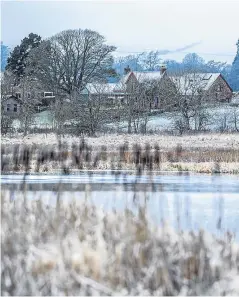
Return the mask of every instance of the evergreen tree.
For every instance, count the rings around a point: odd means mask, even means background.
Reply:
[[[41,38],[38,34],[30,33],[29,35],[22,40],[20,45],[16,46],[12,52],[11,52],[10,56],[7,61],[7,65],[6,68],[7,70],[11,70],[16,76],[19,79],[24,76],[24,72],[26,67],[26,61],[29,54],[30,50],[36,47],[38,47],[41,42]]]
[[[232,65],[230,77],[230,84],[233,90],[235,91],[239,91],[239,38],[237,44],[237,53]]]
[[[3,72],[5,69],[7,62],[7,61],[9,54],[10,51],[8,47],[1,42],[1,71]]]

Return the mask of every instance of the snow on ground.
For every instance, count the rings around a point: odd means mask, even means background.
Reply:
[[[123,134],[112,134],[100,135],[97,137],[84,137],[88,144],[97,149],[103,145],[107,146],[108,150],[114,150],[118,149],[118,146],[127,142],[130,146],[136,143],[143,145],[149,143],[150,145],[159,144],[160,148],[167,150],[176,148],[178,144],[182,146],[182,148],[189,149],[198,148],[213,149],[239,149],[239,133],[224,134],[214,133],[210,134],[187,135],[183,136],[155,135]],[[50,134],[31,134],[24,137],[20,134],[9,137],[2,136],[1,140],[2,144],[25,144],[29,145],[33,144],[42,145],[53,145],[58,143],[56,135],[52,133]],[[74,137],[67,135],[61,139],[69,144],[80,141],[80,137]]]
[[[205,109],[209,113],[210,117],[210,122],[207,128],[213,131],[218,131],[222,124],[226,124],[228,130],[229,129],[235,130],[233,116],[235,110],[239,117],[239,108],[232,106],[228,104],[222,104],[224,105],[211,106]],[[149,121],[147,125],[147,130],[160,131],[167,131],[172,129],[173,125],[173,120],[178,113],[176,112],[165,112],[158,115],[150,116]],[[48,111],[44,111],[35,115],[35,119],[31,125],[32,128],[36,127],[41,128],[51,128],[53,124],[53,118],[52,114]],[[124,132],[127,132],[127,121],[121,121],[120,123],[116,123],[106,124],[106,127],[113,129],[119,129]],[[20,128],[20,122],[16,119],[13,124],[15,128]]]

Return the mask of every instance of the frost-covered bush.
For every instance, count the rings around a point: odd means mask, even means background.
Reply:
[[[239,295],[239,249],[229,234],[224,240],[217,239],[203,231],[197,234],[192,232],[176,232],[166,226],[160,228],[152,225],[146,216],[146,210],[140,207],[136,216],[127,209],[122,212],[114,211],[107,213],[86,202],[82,203],[75,201],[65,204],[59,198],[55,208],[44,204],[41,200],[35,201],[24,200],[23,196],[11,202],[3,192],[1,213],[2,217],[1,237],[2,241],[1,250],[2,254],[1,269],[1,295],[8,295],[176,295],[200,295],[204,294],[229,295]]]

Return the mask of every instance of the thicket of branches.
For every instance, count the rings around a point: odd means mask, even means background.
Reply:
[[[202,69],[203,61],[196,55],[187,55],[183,62],[184,68],[171,73],[163,80],[148,80],[142,76],[131,87],[118,83],[123,95],[109,99],[110,90],[107,90],[107,78],[116,76],[113,66],[113,52],[116,48],[105,43],[104,37],[95,31],[78,29],[80,30],[67,30],[59,33],[43,41],[40,36],[31,33],[28,37],[23,39],[21,45],[15,48],[8,60],[7,70],[2,81],[2,101],[6,100],[17,84],[21,91],[21,112],[13,117],[8,115],[2,108],[2,133],[7,133],[12,126],[12,122],[17,118],[20,124],[20,129],[25,135],[32,131],[32,127],[36,126],[35,117],[37,111],[47,109],[53,120],[51,130],[59,134],[70,133],[79,134],[86,133],[94,136],[100,131],[106,131],[110,129],[108,124],[116,125],[120,130],[121,123],[126,123],[128,133],[147,133],[149,117],[156,108],[159,112],[172,111],[165,115],[173,121],[172,129],[180,134],[191,131],[200,131],[207,130],[212,119],[206,108],[203,98],[203,77],[198,74]],[[140,66],[138,70],[159,70],[161,61],[160,52],[141,53],[135,58]],[[235,130],[238,131],[238,111],[236,107],[229,120],[222,117],[221,129],[226,130],[227,122],[233,122]],[[42,90],[54,92],[55,99],[45,103],[40,94]],[[83,92],[89,84],[94,92]],[[123,66],[127,59],[119,61]],[[211,67],[216,68],[215,63],[211,62]],[[225,65],[216,65],[222,69]]]

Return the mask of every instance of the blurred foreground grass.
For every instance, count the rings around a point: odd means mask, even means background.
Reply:
[[[224,239],[218,239],[202,230],[198,233],[188,232],[177,232],[165,225],[159,227],[152,224],[146,215],[146,209],[142,206],[138,208],[138,214],[134,215],[130,210],[105,212],[86,201],[82,202],[75,200],[64,204],[60,197],[54,207],[44,204],[41,200],[33,201],[24,199],[24,194],[13,201],[2,191],[1,206],[1,217],[2,221],[1,234],[1,295],[130,295],[239,295],[239,248],[230,234],[226,234]]]

